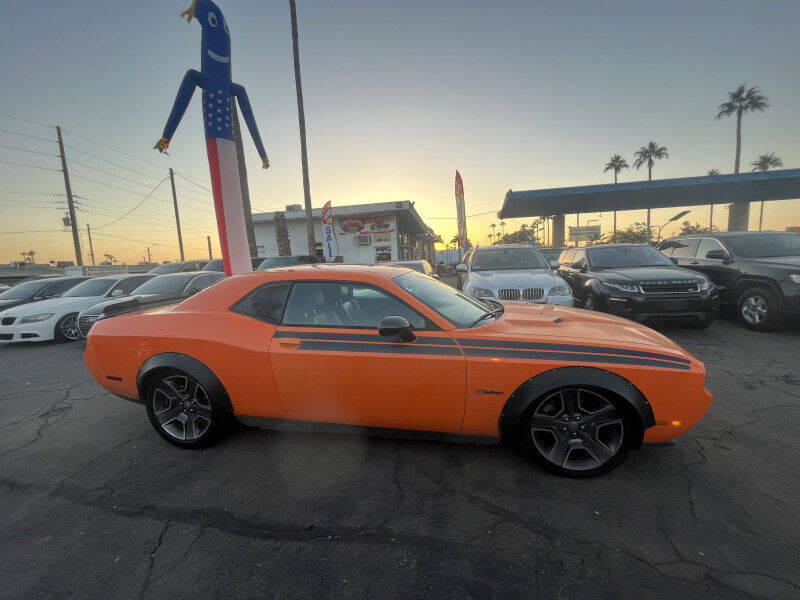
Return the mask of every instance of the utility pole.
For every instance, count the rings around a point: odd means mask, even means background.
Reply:
[[[234,132],[234,138],[237,157],[241,193],[245,223],[249,249],[251,257],[257,257],[257,252],[249,191],[249,186],[247,176],[247,172],[237,106],[235,99],[232,96],[231,101],[233,117],[232,119]]]
[[[87,222],[86,229],[87,227],[87,235],[89,243],[90,249],[90,254],[93,268],[95,265],[95,256],[93,251],[93,247],[90,228],[90,226]]]
[[[211,260],[213,259],[212,252],[211,240],[210,236],[207,236],[208,252],[209,256],[209,260]]]
[[[78,231],[73,197],[69,178],[64,148],[61,130],[60,126],[56,126],[56,129],[63,174],[65,185],[68,207],[68,211],[70,219],[77,266],[83,266],[82,254],[79,235]]]
[[[150,249],[148,245],[147,250],[147,260],[148,264],[152,263]]]
[[[180,260],[183,261],[185,260],[181,229],[179,213],[174,176],[174,172],[172,168],[169,168],[169,173],[171,185],[173,200],[179,247],[180,253]]]
[[[289,0],[291,21],[294,67],[300,136],[301,142],[301,157],[304,193],[304,202],[306,214],[306,223],[308,246],[308,255],[316,256],[316,245],[311,203],[307,153],[305,120],[300,68],[296,0]]]

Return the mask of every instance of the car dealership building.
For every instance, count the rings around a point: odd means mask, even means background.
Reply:
[[[333,225],[336,244],[336,261],[353,264],[368,264],[387,261],[423,259],[434,262],[434,243],[438,238],[423,221],[410,200],[343,206],[333,205]],[[275,212],[253,213],[253,219],[256,243],[259,256],[269,257],[278,256],[278,248],[275,232]],[[308,254],[304,208],[301,204],[286,205],[284,213],[287,224],[292,255]],[[317,243],[317,255],[322,256],[322,239],[321,208],[314,208],[312,213]]]

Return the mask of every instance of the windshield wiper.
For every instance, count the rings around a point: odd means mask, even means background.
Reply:
[[[486,313],[482,315],[469,325],[468,328],[474,327],[477,324],[483,320],[489,318],[499,316],[503,313],[504,308],[500,308]]]

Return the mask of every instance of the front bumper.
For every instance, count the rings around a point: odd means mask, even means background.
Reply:
[[[716,290],[710,290],[706,293],[686,294],[663,294],[643,295],[611,294],[606,297],[608,312],[614,315],[624,317],[639,322],[684,322],[699,321],[714,318],[719,310],[720,299]]]
[[[13,325],[0,326],[0,344],[6,344],[24,342],[46,341],[54,339],[54,335],[56,320],[54,317],[45,321],[21,324],[19,317]]]
[[[508,300],[499,300],[495,297],[481,297],[477,299],[483,302],[489,301],[498,302],[510,302],[534,305],[548,304],[560,306],[571,307],[574,305],[574,300],[572,296],[548,296],[540,300],[526,300],[522,299]]]

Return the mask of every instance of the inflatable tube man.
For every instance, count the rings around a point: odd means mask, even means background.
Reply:
[[[218,230],[226,275],[249,272],[252,268],[244,218],[237,156],[235,148],[232,120],[232,97],[236,98],[262,162],[262,167],[267,168],[269,164],[253,115],[245,88],[232,82],[231,77],[229,28],[218,6],[210,0],[193,0],[192,5],[180,16],[186,16],[189,23],[195,17],[202,27],[201,50],[201,71],[189,69],[181,84],[161,138],[154,147],[162,153],[166,150],[187,108],[196,87],[202,88],[202,103],[206,142]]]

